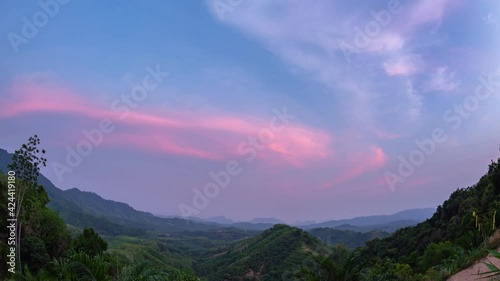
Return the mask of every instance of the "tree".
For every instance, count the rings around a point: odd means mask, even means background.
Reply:
[[[318,280],[341,281],[349,280],[350,276],[352,262],[354,258],[353,253],[348,250],[344,245],[337,245],[332,253],[328,256],[317,255],[313,257],[316,263],[315,268],[302,268],[296,275],[299,280],[314,281]]]
[[[91,280],[110,281],[111,277],[109,273],[110,265],[105,255],[92,256],[86,253],[82,252],[77,253],[73,252],[66,259],[54,259],[50,271],[51,275],[57,280],[78,281]]]
[[[93,228],[85,228],[82,234],[76,237],[74,241],[74,250],[78,252],[82,252],[86,253],[91,256],[96,256],[101,254],[107,250],[108,245],[106,241],[95,232]]]
[[[119,280],[126,281],[169,281],[166,274],[160,270],[153,267],[150,263],[146,261],[142,261],[134,265],[131,265],[124,267],[118,277]],[[178,280],[180,279],[175,279]]]
[[[40,166],[46,166],[47,159],[42,156],[46,153],[44,149],[40,150],[36,145],[40,145],[40,140],[36,134],[32,137],[30,137],[27,144],[23,144],[19,150],[16,150],[12,158],[12,162],[8,168],[15,172],[16,176],[20,180],[17,184],[17,193],[18,197],[16,209],[17,228],[16,247],[18,263],[18,266],[21,267],[21,255],[20,255],[22,228],[23,220],[20,219],[20,214],[22,214],[24,197],[29,189],[38,190],[44,188],[38,185],[38,179],[40,168]]]

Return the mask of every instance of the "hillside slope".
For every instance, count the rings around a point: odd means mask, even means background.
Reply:
[[[104,199],[95,193],[82,191],[75,188],[64,191],[58,188],[42,174],[39,175],[39,184],[43,186],[50,199],[49,208],[56,210],[67,223],[77,227],[93,227],[102,234],[111,235],[138,235],[142,234],[147,230],[154,230],[168,232],[212,230],[221,229],[219,225],[199,222],[195,222],[178,218],[159,218],[150,213],[136,210],[127,204],[110,200]],[[0,149],[0,171],[6,173],[11,162],[12,156],[6,150]]]
[[[363,226],[368,226],[372,227],[378,225],[384,225],[395,222],[400,221],[405,222],[411,224],[415,224],[424,221],[429,218],[434,214],[435,210],[434,208],[423,208],[421,209],[412,209],[406,210],[390,215],[383,215],[365,216],[357,217],[350,219],[332,220],[324,222],[302,226],[300,228],[307,229],[318,228],[323,227],[327,227],[334,228],[342,225]]]
[[[436,249],[443,249],[453,247],[459,247],[466,251],[477,249],[500,225],[500,212],[496,212],[500,207],[500,158],[495,162],[491,162],[485,175],[481,177],[478,183],[470,187],[458,189],[439,207],[431,218],[413,227],[409,227],[398,230],[392,235],[383,239],[377,239],[367,242],[367,247],[361,250],[360,255],[365,262],[365,266],[372,264],[376,258],[384,259],[389,258],[396,262],[410,265],[416,272],[425,273],[428,269],[441,263],[448,256],[444,255],[437,257],[434,253]],[[426,257],[434,256],[432,260],[426,260]]]
[[[489,270],[484,263],[489,263],[494,265],[500,268],[500,259],[495,258],[490,254],[469,267],[457,273],[450,277],[447,281],[477,281],[480,276],[478,276],[478,273],[488,272]]]
[[[376,238],[384,238],[390,235],[389,233],[377,230],[364,233],[345,230],[346,231],[329,228],[315,228],[317,229],[308,230],[307,232],[312,235],[326,243],[334,245],[337,244],[341,244],[345,245],[348,249],[353,249],[364,246],[366,242]]]
[[[234,244],[229,248],[221,252],[214,254],[212,258],[196,267],[197,273],[213,281],[230,280],[280,280],[285,271],[296,268],[301,265],[306,258],[318,253],[326,254],[326,246],[314,237],[298,228],[292,227],[285,225],[279,224],[265,231],[261,234]]]

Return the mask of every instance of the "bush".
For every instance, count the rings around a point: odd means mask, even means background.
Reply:
[[[108,245],[106,241],[97,233],[91,228],[85,228],[82,234],[76,237],[73,244],[73,247],[76,252],[81,252],[89,254],[91,256],[96,256],[101,254],[107,250]]]

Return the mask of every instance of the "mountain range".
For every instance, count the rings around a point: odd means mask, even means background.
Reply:
[[[122,234],[137,235],[142,234],[149,230],[156,230],[174,232],[211,230],[232,227],[250,231],[262,231],[270,228],[277,224],[285,223],[277,218],[257,218],[244,222],[235,222],[223,216],[212,217],[207,219],[195,218],[186,219],[177,217],[156,216],[148,212],[136,210],[125,203],[105,199],[92,192],[82,191],[76,188],[62,190],[58,188],[41,173],[38,181],[45,189],[50,199],[48,207],[57,211],[70,224],[77,227],[91,226],[103,234],[111,235]],[[338,230],[367,233],[372,231],[393,232],[399,228],[414,225],[430,217],[435,210],[428,208],[407,210],[391,215],[383,215],[359,217],[348,219],[335,220],[298,226],[302,229],[308,231],[318,228],[330,228]],[[13,156],[5,150],[0,149],[0,171],[6,172]]]
[[[447,261],[451,254],[457,257],[470,253],[470,258],[462,259],[450,270],[441,274],[445,276],[469,265],[484,251],[483,241],[487,241],[486,247],[498,248],[500,240],[483,240],[496,230],[500,220],[496,211],[499,207],[500,177],[500,160],[490,165],[488,171],[476,185],[463,189],[458,189],[434,212],[430,209],[412,209],[389,215],[367,216],[302,225],[298,227],[281,224],[279,220],[271,218],[262,218],[244,222],[234,222],[224,217],[205,219],[169,217],[159,217],[147,212],[139,211],[124,203],[104,199],[97,194],[76,189],[60,190],[41,174],[39,180],[50,198],[49,208],[57,211],[72,230],[80,231],[85,227],[95,228],[109,243],[109,251],[119,259],[128,261],[147,260],[158,266],[169,270],[182,269],[191,270],[208,281],[233,280],[278,280],[288,273],[293,275],[299,270],[312,266],[302,261],[313,261],[326,256],[331,261],[336,261],[338,257],[352,257],[353,273],[370,275],[372,280],[406,280],[415,273],[432,276],[424,280],[446,280],[432,277],[434,273],[428,270]],[[6,172],[12,155],[0,149],[0,171]],[[313,266],[313,270],[329,272],[327,267],[320,269],[330,263],[321,262]],[[5,189],[5,175],[1,175],[0,184]],[[400,272],[390,272],[393,268],[406,269]],[[349,264],[345,262],[341,268],[348,268]],[[386,276],[397,276],[390,279]],[[426,219],[432,211],[432,216]]]

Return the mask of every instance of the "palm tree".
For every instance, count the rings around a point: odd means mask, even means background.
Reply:
[[[151,264],[147,262],[141,262],[137,264],[124,267],[117,278],[117,280],[124,281],[169,281],[166,274],[160,270],[157,269],[151,266]]]
[[[296,277],[303,281],[344,281],[348,280],[351,267],[352,260],[354,259],[354,255],[348,250],[344,247],[337,247],[336,251],[332,255],[328,256],[317,255],[313,257],[316,265],[316,269],[303,268],[297,273]]]
[[[109,265],[104,256],[100,255],[94,257],[82,252],[70,254],[66,259],[55,259],[52,263],[51,275],[58,280],[77,281],[111,281],[111,278],[109,274]]]

